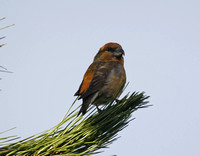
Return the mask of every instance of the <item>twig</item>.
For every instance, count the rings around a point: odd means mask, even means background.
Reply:
[[[12,26],[14,26],[14,24],[10,25],[0,28],[0,30],[2,30]]]

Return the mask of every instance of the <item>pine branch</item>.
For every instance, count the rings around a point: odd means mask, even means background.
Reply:
[[[0,67],[0,72],[11,73],[13,72],[7,70],[5,67],[1,66]],[[0,28],[0,30],[2,30],[12,26],[14,26],[14,24],[10,25]],[[4,44],[0,44],[0,47],[2,47],[7,44],[5,42]],[[4,36],[2,37],[0,37],[0,40],[4,39],[6,37]],[[4,17],[5,18],[0,18],[0,21],[4,20],[6,18]],[[3,79],[1,78],[0,78],[1,81]],[[1,88],[0,90],[1,92]]]
[[[12,25],[3,26],[5,27],[0,27],[0,31],[1,30],[14,26],[14,24],[10,24]],[[0,47],[2,47],[7,44],[5,42],[4,44],[0,44]],[[5,19],[7,18],[4,17],[2,18],[0,18],[0,22],[1,21]],[[1,37],[0,36],[0,40],[5,38],[5,36]]]
[[[3,143],[0,148],[0,155],[13,156],[17,155],[22,156],[31,156],[29,155],[40,156],[38,155],[45,156],[57,155],[68,156],[87,156],[96,154],[100,152],[99,149],[107,148],[113,142],[118,139],[117,133],[124,129],[132,119],[131,116],[133,112],[139,109],[148,107],[146,99],[148,99],[148,96],[145,96],[144,93],[138,93],[134,92],[129,96],[127,95],[117,102],[113,101],[109,105],[104,107],[100,113],[96,113],[96,109],[92,106],[90,107],[89,111],[86,115],[77,117],[79,107],[74,110],[70,113],[70,109],[67,113],[61,122],[57,125],[51,129],[40,134],[34,135],[30,137],[13,143],[5,144],[6,139],[11,139],[12,137],[2,138],[0,140],[3,140]],[[14,139],[17,137],[13,137]]]

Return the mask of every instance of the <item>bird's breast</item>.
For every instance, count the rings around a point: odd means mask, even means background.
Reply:
[[[122,86],[122,89],[124,84],[125,84],[126,80],[126,74],[124,69],[122,65],[120,64],[116,65],[110,72],[110,73],[107,78],[105,86],[102,88],[101,92],[103,92],[108,98],[111,97],[111,98],[115,97],[118,92]]]

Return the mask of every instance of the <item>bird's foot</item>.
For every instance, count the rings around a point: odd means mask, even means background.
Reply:
[[[96,107],[98,111],[99,114],[101,111],[102,110],[97,107],[99,106],[96,106]]]

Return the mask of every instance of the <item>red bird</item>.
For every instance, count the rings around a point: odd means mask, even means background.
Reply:
[[[119,90],[124,87],[126,80],[126,75],[124,67],[124,62],[123,55],[125,55],[124,51],[121,46],[120,44],[111,42],[106,44],[102,47],[100,49],[94,58],[93,62],[89,67],[86,72],[83,78],[83,80],[78,90],[75,94],[75,96],[81,96],[78,98],[83,100],[82,106],[78,114],[82,113],[84,115],[86,112],[89,105],[90,104],[96,105],[99,112],[99,110],[98,105],[107,104],[112,100],[117,97],[120,96],[121,92],[119,94]]]

